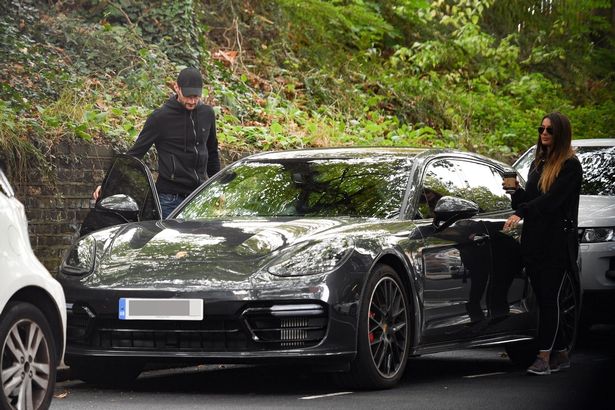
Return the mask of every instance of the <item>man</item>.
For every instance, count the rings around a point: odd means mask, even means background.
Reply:
[[[154,144],[158,153],[158,177],[156,184],[162,210],[162,217],[166,218],[187,196],[203,182],[220,170],[220,164],[215,122],[215,114],[212,107],[201,102],[203,83],[202,75],[197,68],[185,68],[179,74],[177,80],[173,85],[175,93],[165,104],[150,115],[136,141],[127,154],[141,159]],[[101,186],[98,186],[92,196],[95,200],[99,199]]]

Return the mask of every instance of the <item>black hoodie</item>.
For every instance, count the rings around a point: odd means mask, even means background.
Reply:
[[[138,158],[142,158],[153,144],[158,151],[158,178],[156,184],[158,193],[188,195],[203,182],[220,170],[220,165],[216,133],[215,114],[211,106],[199,103],[194,110],[188,110],[176,100],[176,96],[172,96],[162,107],[154,111],[147,120],[133,147],[126,153]]]

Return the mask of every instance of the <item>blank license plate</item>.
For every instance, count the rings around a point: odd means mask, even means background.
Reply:
[[[119,320],[203,320],[203,299],[162,299],[128,298],[119,298]]]

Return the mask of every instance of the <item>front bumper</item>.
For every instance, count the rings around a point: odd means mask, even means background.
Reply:
[[[66,360],[69,365],[72,358],[85,357],[129,357],[152,361],[175,359],[187,359],[204,363],[237,363],[307,361],[318,363],[349,362],[356,354],[356,300],[330,300],[329,293],[313,287],[298,289],[291,295],[285,290],[264,292],[258,297],[233,298],[233,292],[226,292],[228,297],[221,297],[220,291],[202,291],[181,293],[166,291],[93,289],[64,283],[67,300],[68,322]],[[198,298],[203,300],[204,318],[198,321],[119,320],[119,300],[121,298]]]
[[[581,266],[581,286],[584,291],[605,291],[610,290],[615,291],[615,242],[606,242],[602,243],[580,244]]]

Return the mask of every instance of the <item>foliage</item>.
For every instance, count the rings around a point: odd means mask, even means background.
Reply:
[[[27,157],[44,164],[45,152],[62,138],[79,138],[126,148],[133,143],[147,115],[170,95],[169,86],[182,66],[198,65],[205,74],[207,85],[206,101],[216,107],[220,144],[230,150],[249,151],[332,145],[405,145],[465,148],[509,161],[535,141],[535,126],[545,113],[556,109],[569,115],[577,137],[609,137],[615,114],[615,57],[609,0],[517,0],[513,3],[484,0],[229,0],[152,1],[120,0],[54,1],[10,0],[0,3],[0,48],[4,57],[0,65],[0,115],[5,125],[0,133],[0,149],[14,163],[27,163]]]

